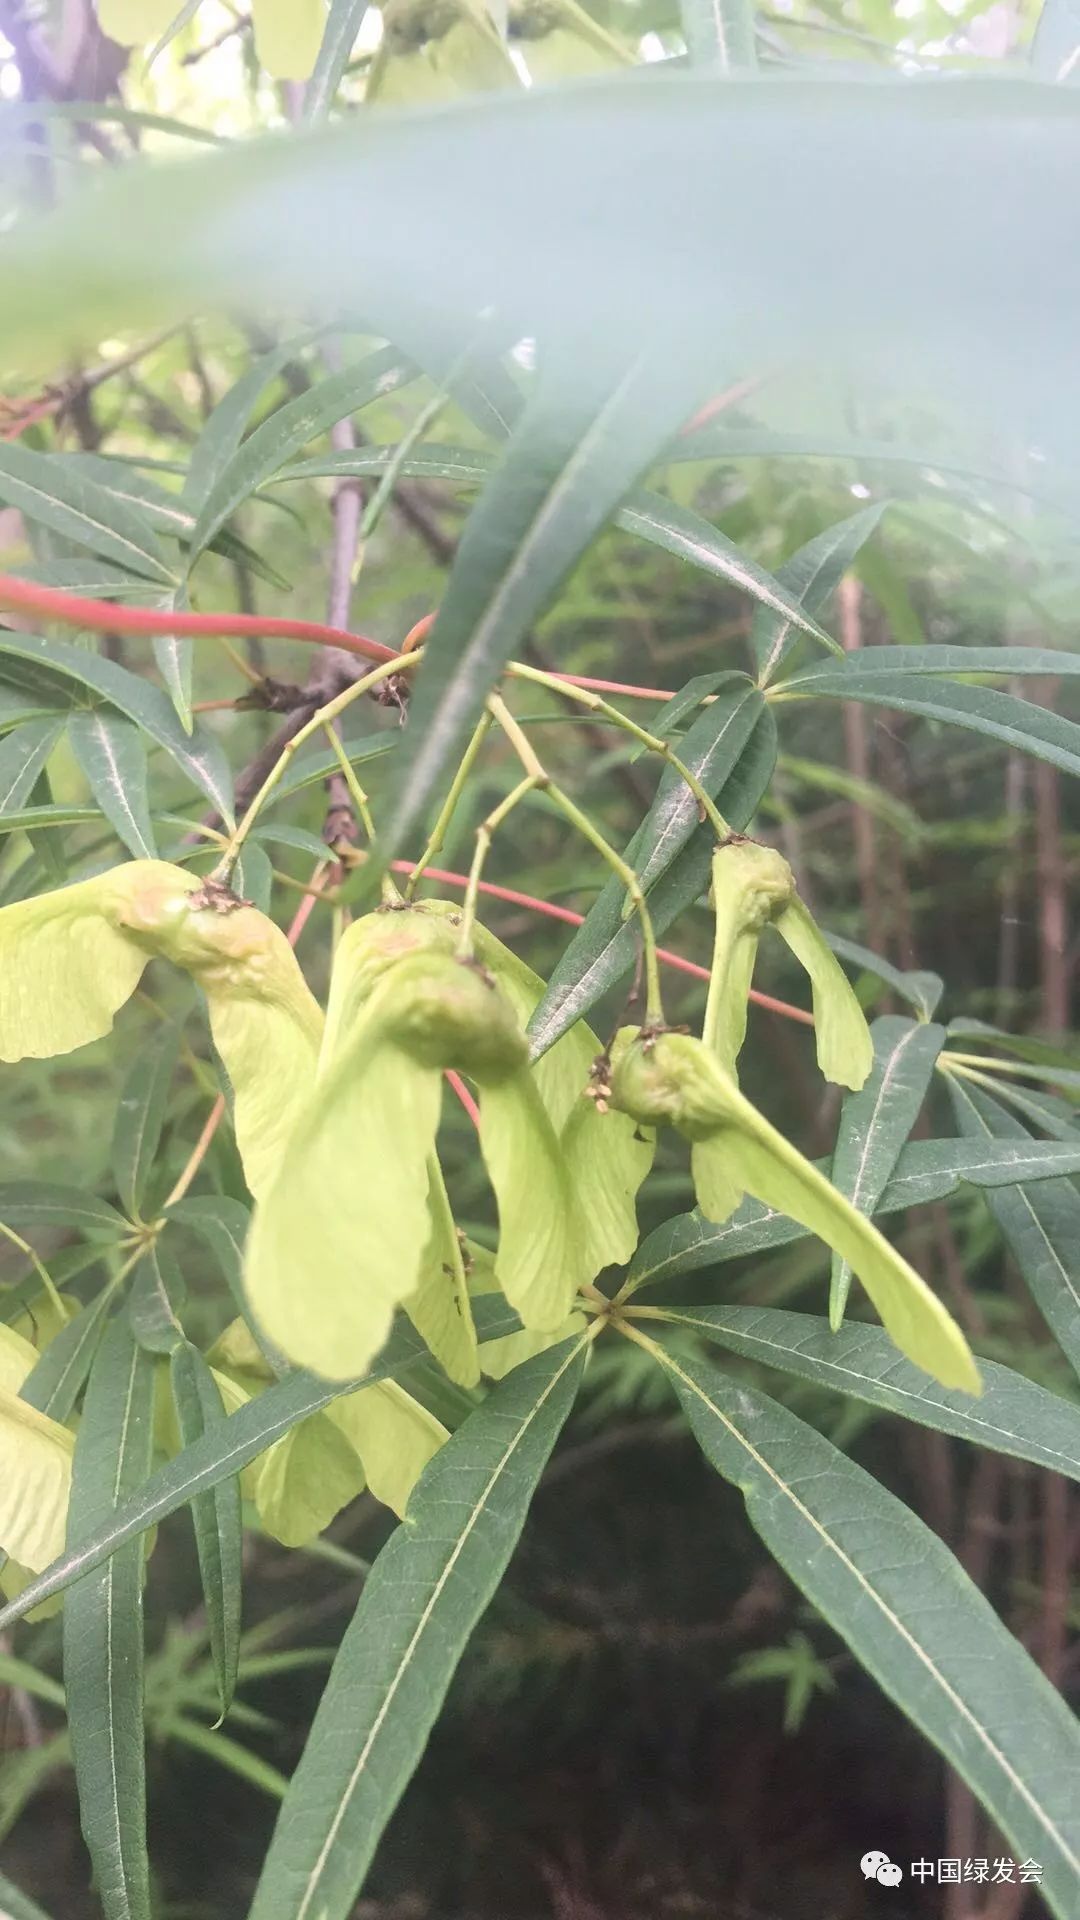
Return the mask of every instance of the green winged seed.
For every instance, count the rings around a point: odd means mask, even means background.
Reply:
[[[655,1136],[643,1134],[626,1115],[607,1108],[598,1097],[593,1070],[601,1051],[597,1037],[584,1022],[577,1022],[529,1070],[559,1140],[578,1209],[583,1281],[591,1281],[607,1266],[628,1261],[639,1242],[635,1197],[652,1164]],[[524,1028],[546,989],[540,977],[483,925],[477,924],[474,934],[475,952],[511,1002]],[[449,902],[430,901],[420,909],[457,928],[461,911]]]
[[[290,1359],[334,1380],[361,1374],[389,1334],[394,1311],[418,1286],[430,1230],[427,1167],[434,1148],[441,1103],[441,1072],[450,1067],[469,1074],[486,1088],[524,1067],[527,1046],[509,1005],[479,969],[437,952],[417,952],[391,966],[348,1033],[341,1029],[334,1062],[327,1063],[291,1134],[287,1163],[254,1214],[244,1277],[252,1310],[265,1333]]]
[[[116,1013],[133,992],[150,956],[162,956],[191,974],[205,992],[213,1038],[234,1090],[237,1140],[251,1190],[257,1197],[275,1170],[301,1100],[314,1076],[323,1018],[283,934],[266,915],[168,862],[135,860],[88,881],[0,909],[0,1058],[8,1061],[66,1053],[108,1033]]]
[[[856,1091],[862,1087],[873,1066],[873,1043],[863,1011],[844,972],[804,904],[796,897],[773,924],[811,979],[817,1060],[826,1079]]]
[[[732,1076],[745,1037],[748,999],[760,935],[769,924],[779,933],[811,978],[818,1064],[827,1079],[855,1090],[864,1084],[873,1064],[873,1047],[867,1023],[849,982],[795,889],[794,877],[787,861],[776,850],[751,841],[734,839],[717,848],[712,862],[712,896],[715,914],[714,949],[703,1036],[723,1068]]]
[[[480,1364],[476,1330],[472,1315],[464,1257],[437,1156],[433,1153],[428,1160],[428,1191],[430,1231],[422,1260],[418,1288],[403,1302],[408,1317],[449,1378],[466,1390],[479,1384]]]
[[[624,1109],[648,1124],[670,1123],[694,1143],[708,1146],[708,1162],[695,1155],[695,1176],[705,1165],[706,1187],[698,1198],[704,1212],[713,1197],[707,1183],[714,1151],[721,1180],[800,1222],[838,1252],[861,1280],[894,1342],[910,1359],[947,1386],[978,1394],[981,1389],[977,1368],[962,1332],[922,1279],[871,1224],[747,1101],[704,1044],[688,1035],[664,1032],[624,1040],[613,1072],[611,1097]],[[727,1193],[718,1196],[726,1208]]]
[[[794,879],[788,862],[775,850],[752,841],[734,839],[717,848],[713,856],[711,894],[715,918],[714,944],[703,1036],[727,1071],[732,1075],[745,1037],[749,994],[761,931],[781,913],[794,897]]]

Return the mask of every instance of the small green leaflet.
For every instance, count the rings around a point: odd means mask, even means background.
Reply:
[[[190,736],[185,733],[169,700],[160,689],[101,656],[60,641],[44,639],[0,628],[0,679],[4,679],[8,657],[20,666],[25,662],[45,670],[51,679],[69,690],[73,685],[88,690],[95,700],[103,699],[143,730],[177,762],[193,782],[205,792],[225,819],[232,819],[232,778],[221,744],[198,725]]]
[[[165,1024],[154,1033],[136,1055],[121,1091],[113,1133],[112,1168],[120,1198],[129,1214],[137,1218],[154,1167],[182,1033],[177,1025]]]
[[[307,120],[316,122],[326,117],[332,105],[337,88],[344,74],[360,27],[368,8],[369,0],[331,0],[329,17],[314,68],[305,88],[304,115]]]
[[[101,709],[73,714],[68,724],[68,733],[76,758],[105,817],[134,858],[157,858],[157,851],[149,809],[146,750],[139,729],[130,722]]]
[[[836,1333],[823,1318],[779,1309],[710,1305],[662,1308],[656,1316],[667,1324],[693,1332],[742,1356],[941,1431],[1080,1480],[1080,1407],[1006,1367],[980,1358],[983,1392],[979,1399],[946,1389],[901,1356],[888,1335],[880,1327],[849,1321]]]
[[[236,508],[307,442],[344,417],[400,388],[415,377],[415,367],[391,347],[369,355],[356,365],[322,379],[307,392],[276,410],[249,435],[214,479],[202,501],[190,544],[188,563],[190,569]]]
[[[593,375],[581,350],[572,365],[556,364],[540,384],[468,520],[417,681],[410,712],[410,752],[379,834],[387,859],[424,820],[450,766],[463,749],[495,679],[573,567],[683,417],[701,379],[691,360],[674,367],[643,355],[617,374]]]
[[[1068,1707],[934,1533],[892,1495],[812,1428],[774,1401],[709,1364],[658,1354],[707,1459],[744,1494],[748,1517],[778,1561],[894,1701],[951,1762],[1023,1857],[1043,1863],[1042,1893],[1058,1920],[1071,1920],[1080,1899],[1080,1729]]]
[[[0,1920],[49,1920],[49,1917],[37,1903],[18,1889],[4,1875],[0,1874]]]
[[[0,815],[9,814],[20,808],[34,787],[41,772],[64,730],[64,721],[46,718],[32,720],[16,727],[0,745]]]
[[[427,1467],[412,1497],[407,1519],[379,1555],[335,1660],[309,1739],[282,1808],[251,1909],[250,1920],[348,1920],[381,1833],[416,1767],[470,1633],[496,1590],[524,1524],[529,1502],[575,1397],[583,1366],[586,1340],[563,1341],[512,1372],[464,1422]]]
[[[1030,1192],[1020,1185],[987,1195],[987,1205],[1013,1253],[1044,1319],[1071,1363],[1080,1373],[1080,1194],[1071,1180],[1059,1180]],[[1033,1141],[1022,1124],[985,1093],[949,1075],[949,1091],[960,1128],[968,1138],[1028,1142],[1042,1156],[1052,1151],[1047,1143]]]
[[[873,1023],[874,1063],[869,1077],[860,1090],[844,1095],[830,1175],[833,1184],[862,1213],[873,1215],[924,1102],[945,1037],[944,1027],[886,1014]],[[829,1318],[834,1329],[841,1325],[851,1283],[851,1268],[835,1253],[832,1258]]]
[[[143,1722],[143,1553],[141,1543],[133,1540],[103,1566],[69,1591],[64,1610],[64,1684],[83,1831],[93,1862],[96,1886],[107,1920],[151,1920],[152,1908],[146,1842],[146,1803]],[[122,1316],[111,1323],[92,1367],[75,1453],[69,1530],[74,1543],[93,1535],[141,1487],[150,1469],[153,1439],[153,1362],[135,1344]]]
[[[222,1720],[228,1712],[235,1691],[240,1647],[242,1575],[242,1531],[240,1482],[234,1475],[190,1502]],[[218,1388],[204,1358],[189,1342],[183,1340],[171,1350],[170,1383],[182,1444],[186,1448],[208,1433],[220,1435],[226,1416]]]
[[[822,532],[792,555],[778,572],[777,580],[807,614],[817,614],[822,610],[866,540],[876,528],[887,503],[881,501]],[[750,639],[759,670],[758,685],[765,688],[798,639],[798,628],[787,616],[760,607],[754,613]]]
[[[830,667],[820,674],[812,669],[797,682],[784,683],[784,693],[849,699],[920,715],[978,733],[1029,753],[1069,773],[1080,774],[1080,725],[1040,706],[984,686],[922,677],[914,669],[906,672],[866,672]],[[916,669],[928,648],[910,650],[910,668]],[[1071,660],[1074,672],[1080,665],[1077,656],[1052,655],[1048,658]]]
[[[7,439],[0,447],[0,500],[67,540],[152,581],[168,584],[173,580],[152,528],[137,510],[110,497],[89,474],[79,472],[60,458],[32,451]]]

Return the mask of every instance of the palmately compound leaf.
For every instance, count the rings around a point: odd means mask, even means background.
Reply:
[[[333,1401],[325,1416],[348,1438],[362,1463],[370,1493],[403,1517],[409,1497],[424,1468],[450,1436],[446,1428],[396,1381],[386,1381]]]
[[[795,898],[775,922],[776,929],[805,969],[811,979],[818,1065],[827,1079],[856,1091],[863,1085],[873,1065],[873,1045],[866,1019],[846,975],[802,901]]]
[[[926,1284],[871,1223],[744,1098],[705,1045],[688,1035],[667,1032],[630,1041],[622,1046],[613,1073],[613,1097],[623,1108],[650,1125],[668,1121],[695,1144],[708,1143],[708,1168],[715,1171],[721,1191],[715,1195],[707,1184],[698,1201],[728,1201],[731,1192],[744,1192],[807,1226],[845,1259],[862,1282],[898,1348],[944,1385],[977,1394],[981,1390],[977,1368],[960,1328]],[[704,1161],[700,1152],[693,1161],[696,1176]]]

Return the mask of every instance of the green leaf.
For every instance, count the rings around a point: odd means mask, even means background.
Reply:
[[[1080,16],[1074,0],[1045,0],[1038,15],[1030,50],[1030,60],[1033,71],[1046,80],[1075,83],[1080,62]]]
[[[175,760],[195,785],[205,792],[227,822],[232,818],[232,789],[230,769],[220,744],[199,725],[190,737],[185,733],[165,693],[107,659],[66,643],[0,629],[0,678],[4,677],[4,657],[44,666],[56,685],[85,688],[97,699],[103,699],[143,730]]]
[[[191,703],[193,678],[194,644],[191,639],[168,635],[154,635],[152,644],[155,662],[164,681],[174,708],[185,732],[193,732],[194,723]],[[187,598],[177,594],[177,603]]]
[[[644,355],[615,379],[595,380],[580,363],[571,378],[565,367],[557,388],[542,382],[467,522],[417,682],[410,710],[410,756],[380,835],[387,858],[422,824],[451,764],[462,750],[497,676],[589,544],[683,416],[697,386],[689,368],[663,369]]]
[[[815,677],[812,684],[799,684],[799,694],[848,699],[919,715],[975,732],[1031,754],[1069,773],[1080,773],[1080,725],[1015,696],[978,685],[949,682],[928,684],[915,673],[846,673],[836,667],[828,679]],[[911,650],[912,663],[917,665],[926,649]]]
[[[186,1291],[180,1270],[169,1247],[156,1239],[147,1246],[135,1270],[128,1303],[128,1316],[132,1333],[138,1345],[153,1355],[170,1356],[185,1338],[179,1315],[186,1297]]]
[[[146,1800],[143,1728],[143,1553],[140,1543],[131,1542],[67,1593],[64,1616],[64,1681],[82,1826],[106,1920],[152,1920],[146,1838]],[[111,1321],[91,1371],[74,1460],[70,1536],[75,1551],[140,1490],[150,1470],[153,1440],[154,1362],[135,1345],[123,1317]]]
[[[744,1357],[993,1450],[1080,1479],[1080,1407],[1006,1367],[980,1359],[984,1393],[976,1403],[967,1395],[948,1391],[900,1356],[883,1329],[849,1321],[835,1333],[823,1318],[776,1309],[720,1305],[661,1308],[662,1321],[689,1330]]]
[[[271,801],[279,801],[322,781],[340,769],[340,760],[331,750],[323,753],[306,756],[291,765],[276,788]],[[351,765],[358,766],[387,753],[398,750],[401,744],[394,734],[384,732],[356,740],[346,740],[343,744]]]
[[[1041,1314],[1070,1362],[1080,1373],[1080,1194],[1071,1180],[1060,1179],[1029,1192],[1025,1184],[987,1194],[987,1206],[1020,1267]],[[961,1133],[975,1139],[1030,1142],[1031,1137],[1017,1119],[981,1091],[949,1074],[948,1087]],[[1041,1156],[1050,1150],[1042,1141],[1036,1147]]]
[[[1057,1040],[1045,1040],[1036,1035],[1015,1035],[977,1019],[964,1017],[951,1020],[948,1029],[949,1038],[977,1039],[1013,1057],[1046,1067],[1080,1071],[1080,1055],[1074,1047]],[[987,1066],[992,1066],[992,1057],[987,1054]]]
[[[752,0],[680,0],[679,17],[690,65],[695,68],[711,69],[726,75],[736,69],[753,69],[756,65],[755,11]]]
[[[778,581],[804,611],[812,615],[821,612],[869,536],[875,531],[888,502],[877,503],[825,530],[791,556],[777,574]],[[759,608],[754,614],[750,642],[759,669],[758,683],[762,688],[769,683],[799,637],[796,623],[783,614]]]
[[[148,802],[146,752],[140,732],[132,723],[100,710],[72,715],[67,731],[77,760],[104,815],[134,858],[157,858],[157,853]]]
[[[843,661],[815,662],[778,685],[776,692],[814,692],[822,681],[827,685],[872,680],[881,674],[890,679],[898,673],[909,677],[967,675],[992,675],[1004,677],[1049,676],[1076,677],[1080,672],[1080,657],[1073,653],[1036,647],[924,644],[915,649],[905,645],[872,646],[846,654]]]
[[[78,472],[65,462],[6,440],[0,447],[0,500],[57,534],[135,574],[167,585],[172,577],[155,536],[143,516],[107,496],[89,475]]]
[[[0,1183],[0,1219],[19,1226],[71,1227],[87,1235],[119,1240],[127,1230],[123,1216],[109,1203],[79,1189],[56,1183],[24,1180]]]
[[[305,1750],[286,1796],[252,1905],[251,1920],[294,1920],[318,1914],[321,1920],[347,1920],[376,1845],[417,1764],[470,1634],[498,1586],[524,1524],[529,1502],[574,1399],[582,1369],[586,1341],[579,1339],[551,1349],[514,1372],[473,1412],[430,1463],[410,1503],[409,1518],[379,1555],[339,1650]]]
[[[35,1901],[20,1891],[5,1875],[0,1874],[0,1920],[50,1920],[45,1912]]]
[[[888,1694],[965,1780],[1022,1857],[1044,1863],[1041,1891],[1059,1920],[1074,1914],[1080,1890],[1080,1732],[1068,1707],[938,1538],[899,1501],[816,1431],[769,1398],[709,1365],[662,1355],[663,1364],[705,1455],[745,1496],[748,1518],[778,1561]]]
[[[529,1024],[532,1057],[538,1058],[635,967],[639,941],[637,926],[623,919],[624,887],[617,877],[605,886],[557,963],[545,993]],[[716,798],[722,815],[737,832],[747,826],[768,786],[775,762],[776,732],[772,711],[766,707]],[[708,888],[715,838],[711,825],[700,827],[649,893],[649,910],[658,937]],[[624,857],[633,862],[636,851],[636,839],[626,848]]]
[[[702,711],[678,744],[678,757],[712,797],[717,798],[746,749],[765,708],[761,694],[745,676],[732,674],[719,690],[716,699]],[[634,864],[642,887],[647,891],[665,874],[701,823],[697,799],[679,773],[669,766],[665,768],[654,800],[633,843]]]
[[[120,1097],[113,1133],[112,1171],[120,1197],[128,1213],[137,1218],[157,1156],[172,1081],[181,1039],[181,1029],[169,1023],[158,1029],[138,1052],[126,1078]]]
[[[112,1286],[105,1286],[93,1301],[81,1309],[49,1343],[20,1389],[21,1398],[59,1422],[66,1422],[72,1415],[101,1339],[113,1293]]]
[[[242,1528],[239,1478],[233,1476],[190,1502],[222,1720],[227,1713],[235,1690],[240,1645],[242,1574]],[[170,1359],[170,1383],[182,1442],[185,1449],[207,1434],[221,1438],[226,1415],[217,1386],[204,1359],[190,1343],[182,1342],[173,1349]]]
[[[290,337],[255,360],[241,377],[235,381],[210,413],[190,453],[181,499],[185,508],[195,510],[208,498],[221,477],[230,466],[241,444],[245,429],[264,391],[290,362],[297,359],[315,336],[310,328]]]
[[[694,510],[678,506],[657,494],[639,490],[617,516],[617,524],[623,529],[641,535],[665,551],[738,588],[771,613],[832,648],[836,646],[779,578],[768,573]]]
[[[862,1214],[873,1215],[923,1105],[945,1037],[943,1027],[913,1022],[905,1017],[885,1015],[873,1023],[874,1064],[870,1076],[859,1091],[846,1094],[841,1110],[830,1175],[833,1184]],[[851,1283],[851,1269],[834,1253],[830,1285],[830,1323],[835,1330],[841,1324]]]
[[[202,501],[191,539],[188,560],[189,570],[234,511],[276,470],[316,435],[375,400],[383,398],[415,378],[416,369],[392,347],[371,354],[357,364],[321,380],[303,394],[280,407],[252,432],[214,479]]]
[[[64,730],[63,720],[39,719],[18,726],[0,746],[0,815],[9,814],[20,808],[31,791]]]
[[[0,1631],[108,1560],[109,1556],[200,1494],[239,1472],[301,1421],[328,1406],[339,1395],[407,1370],[427,1352],[418,1336],[405,1324],[399,1324],[380,1356],[360,1381],[331,1383],[297,1370],[231,1415],[224,1429],[206,1434],[153,1474],[142,1488],[74,1550],[69,1550],[0,1613]],[[473,1302],[479,1340],[500,1339],[520,1330],[520,1320],[501,1297]]]
[[[242,1284],[244,1246],[250,1222],[250,1210],[240,1202],[224,1196],[211,1194],[184,1198],[166,1209],[166,1218],[195,1232],[214,1254],[238,1311],[245,1312],[247,1307]]]
[[[369,0],[331,0],[330,11],[316,61],[305,91],[304,108],[305,119],[317,123],[328,115],[338,87],[347,67],[355,41],[368,8]]]
[[[1028,1139],[1022,1140],[938,1140],[914,1142],[903,1148],[894,1173],[875,1208],[875,1214],[889,1213],[949,1196],[963,1180],[985,1187],[1006,1187],[1080,1172],[1080,1147]],[[747,1198],[727,1221],[716,1225],[696,1211],[676,1217],[651,1233],[635,1254],[630,1270],[634,1288],[782,1245],[804,1237],[806,1230],[780,1211]],[[817,1162],[819,1170],[828,1173],[829,1161]]]

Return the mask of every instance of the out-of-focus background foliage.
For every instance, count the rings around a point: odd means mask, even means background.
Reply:
[[[624,1342],[596,1356],[582,1404],[548,1473],[510,1579],[472,1646],[425,1761],[388,1833],[359,1912],[369,1920],[853,1920],[869,1910],[857,1857],[877,1845],[897,1859],[987,1853],[968,1798],[765,1557],[736,1496],[701,1460],[652,1372]],[[1075,797],[1053,768],[903,713],[815,704],[785,718],[783,756],[758,828],[783,849],[824,924],[903,968],[934,968],[947,982],[946,1008],[1021,1031],[1069,1029],[1079,953],[1065,910],[1080,851]],[[389,1520],[365,1495],[315,1548],[296,1555],[249,1534],[243,1704],[219,1732],[189,1529],[171,1522],[157,1543],[150,1606],[151,1837],[163,1917],[199,1920],[243,1911],[286,1776],[302,1746],[327,1663]],[[668,487],[771,569],[819,530],[886,494],[892,502],[827,619],[845,647],[928,640],[1070,647],[1077,597],[1070,528],[1037,498],[996,483],[947,486],[930,427],[925,464],[778,457],[675,465]],[[1077,1683],[1080,1618],[1065,1584],[1077,1532],[1050,1477],[774,1377],[770,1386],[856,1455],[937,1529],[1067,1691]],[[0,101],[108,100],[227,136],[290,121],[301,102],[254,66],[246,9],[207,0],[150,68],[101,41],[83,0],[0,0]],[[213,322],[152,339],[104,340],[63,391],[2,389],[0,430],[25,446],[137,457],[148,484],[174,490],[196,433],[222,394],[272,341],[250,325]],[[748,663],[749,605],[725,585],[619,533],[598,543],[534,638],[536,660],[665,688],[706,667]],[[1031,38],[1038,6],[778,0],[759,14],[762,63],[934,71],[1014,58]],[[0,1838],[5,1869],[65,1920],[93,1914],[61,1719],[48,1692],[1,1666]],[[1066,1394],[1065,1367],[996,1241],[982,1199],[900,1216],[899,1241],[991,1351]],[[124,1069],[116,1048],[104,1042],[72,1059],[5,1072],[0,1132],[5,1177],[107,1179],[107,1133]],[[273,490],[245,510],[240,529],[280,585],[239,554],[204,560],[199,604],[325,617],[335,483],[311,479]],[[394,641],[437,602],[462,520],[462,496],[438,482],[404,481],[363,554],[351,615],[372,636]],[[67,172],[183,146],[173,131],[44,115],[0,124],[3,220],[26,195],[63,196]],[[588,15],[614,41],[548,30],[543,1],[511,12],[513,60],[523,81],[680,53],[678,11],[664,0],[599,0]],[[516,703],[568,787],[621,846],[638,820],[656,775],[625,746],[536,693]],[[821,1087],[805,1030],[761,1010],[752,1013],[745,1085],[808,1153],[824,1153],[835,1134],[836,1099]],[[500,832],[487,877],[549,901],[585,908],[602,880],[595,861],[539,797]],[[822,1309],[827,1261],[817,1242],[803,1242],[720,1275],[714,1297]],[[198,653],[194,692],[240,768],[281,721],[235,710],[236,656],[208,645]],[[287,810],[291,833],[270,845],[273,911],[286,920],[310,871],[327,805],[318,783]],[[524,907],[488,902],[484,917],[547,975],[566,931]],[[460,1218],[483,1239],[485,1190],[464,1117],[447,1115],[447,1151]],[[517,775],[494,754],[439,856],[445,869],[467,868],[474,824]],[[170,1112],[159,1178],[165,1192],[205,1117],[208,1084],[193,1072]],[[669,1144],[648,1192],[645,1228],[693,1204],[685,1156]],[[364,410],[363,436],[383,445],[405,433],[429,397],[422,384]],[[0,560],[9,570],[57,559],[49,534],[0,510]],[[966,1915],[970,1889],[903,1888],[879,1896],[895,1916]],[[0,891],[16,898],[30,863],[59,860],[50,838],[9,835],[0,845]],[[365,14],[339,98],[359,107],[379,58],[382,18]],[[89,795],[75,759],[60,749],[37,797],[77,809]],[[298,647],[249,644],[240,658],[286,682],[303,680],[309,664]],[[151,973],[124,1023],[132,1051],[156,1029],[155,996],[179,991]],[[312,379],[312,352],[298,349],[259,403],[267,411]],[[329,918],[314,917],[298,949],[316,988],[325,982]],[[764,951],[758,986],[794,998],[800,988],[779,943]],[[206,1170],[223,1192],[243,1191],[230,1143],[219,1136]],[[705,989],[673,975],[670,1017],[698,1020]],[[707,958],[708,920],[691,912],[679,929],[682,952]],[[395,732],[397,713],[352,710],[352,733]],[[994,1920],[1037,1911],[1036,1896],[1002,1888]],[[55,838],[82,855],[103,836],[77,819]],[[436,437],[466,446],[476,435],[449,406]],[[59,1627],[37,1627],[34,1664],[49,1673]],[[858,981],[868,1011],[893,1004],[869,970]],[[165,762],[153,774],[157,808],[180,800]],[[114,640],[115,657],[138,667],[150,649]],[[364,776],[376,797],[390,759],[372,758]],[[22,1274],[18,1250],[2,1249],[4,1277]],[[363,247],[363,208],[348,244]]]

